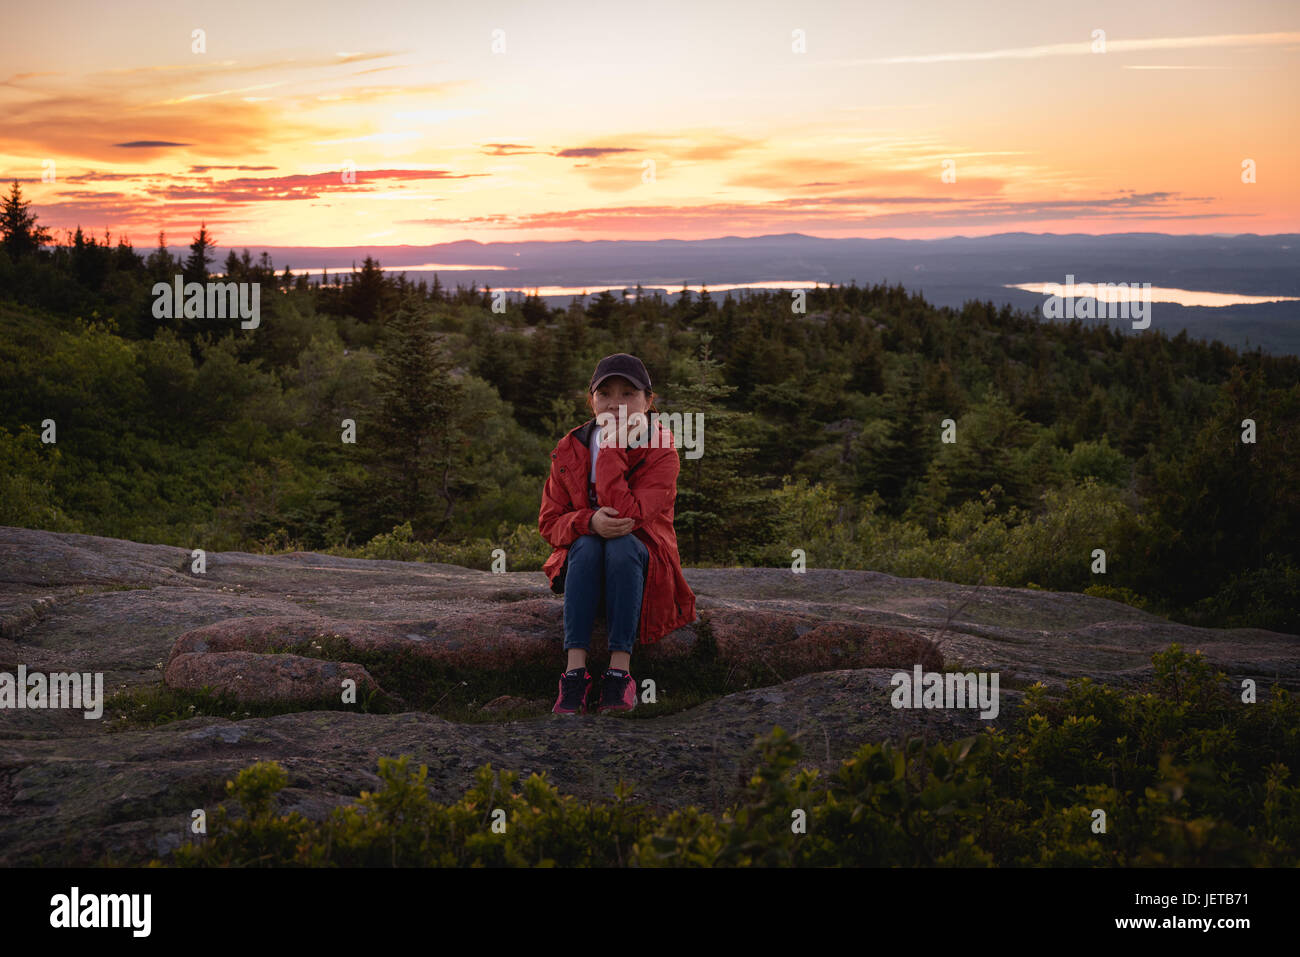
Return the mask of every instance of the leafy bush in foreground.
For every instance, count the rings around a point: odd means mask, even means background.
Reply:
[[[1041,684],[1031,688],[1008,726],[951,743],[866,743],[824,780],[817,769],[798,768],[803,749],[779,726],[757,741],[757,767],[736,804],[718,818],[692,806],[661,816],[627,800],[629,790],[621,782],[611,803],[582,802],[561,794],[541,775],[533,774],[517,788],[518,774],[481,767],[463,799],[448,806],[432,801],[425,783],[427,767],[410,770],[407,757],[379,760],[382,788],[320,822],[274,812],[273,797],[289,780],[277,764],[262,763],[243,770],[227,787],[244,812],[238,819],[217,808],[209,837],[176,850],[176,863],[189,866],[1293,866],[1300,861],[1300,795],[1291,769],[1300,763],[1300,709],[1288,691],[1275,687],[1254,704],[1246,704],[1204,660],[1175,646],[1153,656],[1154,679],[1144,692],[1126,693],[1079,679],[1060,700],[1050,700]]]

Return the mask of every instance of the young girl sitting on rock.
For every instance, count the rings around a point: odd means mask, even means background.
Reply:
[[[553,712],[559,714],[586,713],[593,680],[586,666],[593,624],[599,607],[605,607],[611,666],[603,674],[597,712],[633,710],[638,692],[630,671],[630,656],[634,643],[649,644],[695,620],[695,597],[682,575],[673,522],[679,459],[671,432],[658,421],[650,378],[643,363],[633,355],[618,353],[601,359],[591,379],[587,398],[594,417],[561,438],[551,455],[551,470],[543,490],[538,529],[554,550],[543,567],[554,592],[564,595],[564,644],[567,660]],[[628,439],[620,445],[620,430]]]

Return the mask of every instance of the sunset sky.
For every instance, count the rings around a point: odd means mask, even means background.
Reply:
[[[183,245],[204,219],[220,245],[385,245],[480,241],[702,238],[800,232],[816,236],[929,238],[1009,232],[1279,233],[1300,231],[1300,2],[1102,2],[715,2],[296,2],[114,2],[5,4],[0,38],[0,177],[19,180],[44,226],[127,234],[138,249],[154,246],[159,228]],[[1242,163],[1255,162],[1257,183],[1242,183]],[[193,52],[193,30],[205,30],[206,52]],[[1095,30],[1104,30],[1105,52],[1092,52]],[[944,161],[953,163],[956,182],[943,182]]]

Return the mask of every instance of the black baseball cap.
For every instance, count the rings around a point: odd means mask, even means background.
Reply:
[[[633,385],[642,390],[651,389],[651,381],[645,366],[639,358],[625,353],[618,353],[603,358],[598,364],[589,385],[589,392],[593,392],[604,380],[613,376],[621,376],[629,380]]]

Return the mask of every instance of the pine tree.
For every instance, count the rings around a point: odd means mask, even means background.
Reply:
[[[575,373],[573,362],[573,344],[570,331],[561,326],[541,326],[531,337],[531,347],[528,353],[523,380],[527,384],[526,390],[515,406],[519,420],[529,428],[542,428],[553,415],[551,403],[554,396],[569,395],[573,390],[575,381],[582,381]]]
[[[186,282],[206,283],[209,277],[208,265],[215,259],[212,252],[216,245],[206,228],[201,222],[201,228],[190,247],[191,252],[185,261],[183,268],[183,272]]]
[[[379,315],[385,290],[385,279],[379,262],[367,254],[359,273],[354,269],[350,282],[348,301],[349,312],[357,319],[365,323],[375,322]]]
[[[728,340],[729,355],[726,368],[728,381],[736,383],[738,398],[745,402],[751,401],[755,387],[762,382],[759,368],[762,345],[762,335],[757,319],[751,315],[740,331]]]
[[[1143,455],[1149,443],[1155,442],[1160,436],[1162,425],[1158,401],[1153,396],[1138,400],[1128,427],[1121,441],[1121,449],[1127,458],[1136,459]]]
[[[152,282],[172,282],[178,264],[166,246],[165,233],[160,230],[158,234],[158,246],[148,257],[146,264]]]
[[[522,306],[522,316],[526,325],[531,326],[536,326],[546,322],[550,316],[550,310],[544,299],[537,295],[525,296]]]
[[[74,234],[70,250],[70,263],[73,274],[80,285],[89,290],[99,291],[111,267],[111,257],[106,240],[103,246],[97,243],[93,234],[85,235],[79,225]]]
[[[698,301],[688,314],[688,321],[707,332],[707,323],[716,311],[716,307],[712,297],[706,287],[702,286]]]
[[[998,506],[1029,508],[1033,507],[1032,482],[1022,466],[1023,454],[1032,444],[1035,429],[995,390],[990,390],[984,399],[960,416],[953,413],[930,412],[930,440],[938,444],[940,421],[946,417],[955,421],[957,441],[952,444],[940,444],[929,466],[926,486],[931,489],[942,487],[944,497],[930,502],[935,508],[944,509],[969,501],[978,501],[981,492],[997,484],[1004,488]],[[919,499],[913,498],[911,509],[919,508]],[[938,483],[936,477],[941,475],[942,482]]]
[[[733,341],[737,324],[737,301],[729,291],[726,295],[718,318],[710,323],[710,330],[718,347],[715,353],[717,359],[725,364],[731,359],[730,345]]]
[[[852,348],[852,376],[847,384],[848,388],[868,396],[885,391],[883,349],[878,332],[874,328],[862,332]]]
[[[756,449],[744,445],[741,435],[753,416],[726,410],[721,403],[736,389],[723,383],[720,365],[711,356],[711,336],[701,335],[701,348],[690,382],[669,386],[673,401],[665,404],[664,412],[680,411],[684,417],[702,413],[704,424],[700,458],[686,459],[686,448],[678,451],[682,458],[673,520],[691,562],[711,561],[744,562],[752,559],[770,542],[777,519],[775,501],[756,479],[739,472]]]
[[[119,272],[137,274],[142,270],[142,260],[135,252],[127,236],[123,234],[119,238],[118,244],[114,252],[113,269]]]
[[[1138,586],[1152,593],[1168,595],[1182,604],[1215,595],[1234,575],[1265,567],[1270,552],[1296,560],[1300,531],[1300,459],[1294,452],[1300,445],[1300,388],[1269,389],[1266,375],[1257,368],[1248,375],[1238,366],[1227,381],[1220,384],[1211,412],[1181,434],[1175,455],[1167,460],[1153,455],[1138,484],[1152,528],[1142,560],[1135,562]],[[1245,419],[1255,421],[1256,437],[1253,443],[1243,440]]]
[[[0,242],[13,261],[39,252],[42,245],[49,244],[52,240],[48,230],[38,225],[36,215],[30,212],[31,203],[22,201],[21,186],[14,180],[9,194],[0,206]]]
[[[466,437],[460,418],[461,388],[451,375],[451,363],[440,340],[432,331],[430,315],[404,302],[395,315],[385,337],[377,370],[376,390],[381,404],[381,412],[366,441],[376,487],[387,520],[396,525],[409,519],[418,540],[426,540],[441,533],[450,522],[459,497],[456,488],[462,469]]]
[[[224,266],[224,274],[227,281],[238,281],[240,278],[241,264],[238,256],[233,248],[231,248],[225,261]]]
[[[895,389],[887,391],[890,408],[884,423],[884,435],[876,428],[868,426],[858,438],[854,458],[859,465],[857,492],[865,493],[875,491],[892,504],[897,504],[907,497],[906,493],[910,484],[921,479],[935,446],[930,416],[925,413],[915,370],[909,366],[903,366],[899,374],[899,384]]]

